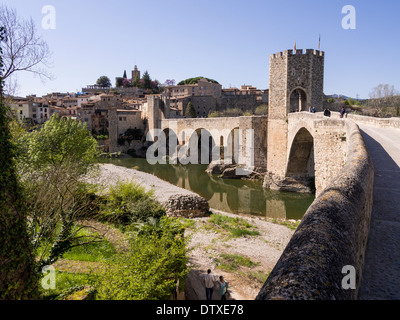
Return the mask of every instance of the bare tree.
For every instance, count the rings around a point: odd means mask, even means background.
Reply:
[[[31,72],[35,75],[39,76],[42,81],[53,79],[52,74],[46,69],[50,67],[50,61],[51,53],[47,44],[37,33],[35,25],[32,18],[24,20],[19,17],[15,9],[9,8],[4,5],[0,5],[0,26],[4,27],[6,35],[4,40],[1,44],[3,51],[4,72],[2,76],[3,81],[7,79],[16,72],[23,71]]]
[[[370,99],[367,105],[369,108],[362,112],[369,115],[380,117],[400,116],[400,97],[399,93],[393,85],[385,84],[379,84],[377,87],[373,88],[369,95]]]
[[[379,84],[377,87],[373,88],[369,96],[370,96],[371,99],[380,99],[394,97],[392,96],[398,95],[398,93],[395,89],[393,85],[391,86],[388,84]]]

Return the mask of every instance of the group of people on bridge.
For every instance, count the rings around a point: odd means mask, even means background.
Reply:
[[[346,110],[344,106],[343,106],[340,111],[340,118],[344,118],[346,114]],[[327,107],[324,111],[324,116],[329,117],[331,116],[331,112]],[[313,105],[312,108],[310,105],[309,112],[314,113],[316,113],[316,109]]]

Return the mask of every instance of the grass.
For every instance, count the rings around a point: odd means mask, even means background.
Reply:
[[[94,242],[75,247],[72,248],[63,255],[63,259],[79,261],[102,262],[107,259],[111,258],[116,252],[114,246],[106,240],[98,242]],[[78,236],[89,236],[98,235],[92,233],[87,229],[83,229],[79,231]],[[83,242],[87,241],[87,239],[83,238],[82,241]]]
[[[262,271],[252,271],[247,274],[247,275],[250,279],[254,279],[259,282],[259,283],[264,284],[268,277],[269,277],[270,273],[271,272],[266,273]]]
[[[195,225],[196,223],[193,219],[183,218],[177,218],[178,221],[187,229],[195,229]]]
[[[229,236],[236,238],[241,237],[252,236],[256,236],[260,234],[256,229],[256,227],[252,225],[245,220],[237,217],[234,218],[219,214],[212,214],[209,219],[205,226],[207,230],[208,229],[213,229],[218,232],[225,232],[229,234]]]
[[[236,271],[241,267],[246,267],[250,268],[255,267],[259,265],[259,263],[254,262],[250,259],[247,257],[236,254],[227,254],[223,253],[216,259],[217,267],[220,269],[227,271]]]
[[[96,275],[90,274],[71,273],[56,271],[55,275],[56,285],[56,289],[43,289],[40,285],[40,292],[42,299],[49,300],[56,300],[60,295],[64,294],[72,289],[77,287],[89,285],[93,285],[97,277]]]
[[[294,231],[298,228],[299,225],[301,220],[293,221],[295,222],[284,220],[278,220],[274,218],[273,220],[272,218],[272,223],[279,224],[285,226]]]

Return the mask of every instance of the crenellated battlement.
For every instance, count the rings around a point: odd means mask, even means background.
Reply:
[[[297,49],[295,53],[293,51],[295,50],[287,50],[273,54],[270,55],[270,59],[282,58],[283,57],[301,55],[312,55],[317,56],[324,57],[324,52],[319,50],[311,49],[306,49],[305,51],[302,49]]]

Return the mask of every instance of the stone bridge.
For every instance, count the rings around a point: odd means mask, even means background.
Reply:
[[[199,148],[199,159],[206,152],[205,161],[199,161],[199,163],[208,164],[214,161],[224,160],[227,164],[233,163],[246,165],[248,167],[266,167],[266,141],[264,137],[267,135],[267,126],[268,118],[264,116],[252,116],[248,117],[211,118],[167,119],[160,120],[160,127],[167,137],[167,146],[174,150],[167,152],[171,155],[177,152],[178,148],[184,145],[188,145],[193,141],[195,149]],[[213,151],[216,156],[212,159]],[[201,139],[204,134],[205,140]]]
[[[346,161],[347,141],[345,123],[342,119],[323,118],[322,114],[312,114],[308,112],[299,112],[288,114],[287,137],[285,143],[279,143],[280,150],[285,156],[285,161],[274,164],[273,168],[268,167],[268,160],[269,153],[268,140],[268,116],[258,116],[218,118],[178,119],[164,119],[160,121],[160,127],[167,137],[167,145],[175,150],[181,146],[189,143],[191,139],[195,138],[195,147],[201,142],[200,134],[206,132],[210,140],[206,147],[211,149],[224,147],[225,155],[227,150],[234,150],[236,144],[241,146],[237,155],[233,152],[235,162],[249,167],[261,168],[269,171],[275,176],[292,177],[297,179],[306,178],[315,178],[315,184],[317,196],[322,191],[332,177],[338,173]],[[248,132],[250,132],[254,142],[248,144],[249,139]],[[226,163],[233,160],[229,157],[225,157]]]
[[[399,268],[400,254],[399,181],[400,145],[400,119],[378,119],[351,115],[341,120],[338,113],[332,112],[331,118],[324,117],[321,112],[314,114],[306,112],[312,105],[321,111],[323,103],[324,53],[317,50],[296,51],[288,50],[270,56],[269,110],[268,116],[206,119],[169,119],[168,105],[153,98],[149,102],[149,130],[159,129],[168,134],[168,144],[173,151],[194,142],[192,150],[204,149],[223,150],[224,158],[253,169],[259,167],[267,172],[264,183],[267,187],[286,190],[293,184],[300,190],[302,185],[310,187],[310,182],[315,181],[316,198],[305,214],[299,226],[257,297],[258,300],[269,299],[400,299],[400,275]],[[202,141],[198,137],[203,130],[208,138]],[[374,164],[378,172],[374,177]]]
[[[277,135],[269,129],[269,117],[249,117],[198,119],[175,119],[161,120],[161,130],[175,132],[178,145],[188,143],[192,135],[198,135],[200,129],[208,131],[216,145],[228,147],[234,129],[254,129],[254,139],[255,163],[271,172],[269,157],[275,157],[279,148],[285,161],[273,166],[273,174],[296,177],[315,177],[316,199],[308,210],[294,235],[256,299],[375,299],[400,298],[400,281],[398,265],[400,258],[400,217],[399,213],[400,175],[399,167],[400,157],[400,119],[380,119],[350,115],[345,119],[340,119],[338,113],[333,112],[330,118],[324,117],[322,113],[297,112],[288,114],[285,132],[286,140],[282,143],[282,132],[277,133],[279,139],[270,139],[269,135]],[[348,266],[355,269],[355,288],[346,289],[341,286]],[[378,171],[374,185],[374,163]],[[280,145],[270,146],[271,141]]]
[[[348,115],[347,119],[339,119],[339,113],[332,113],[332,119],[324,124],[325,128],[338,121],[344,125],[346,136],[328,129],[325,133],[320,131],[322,114],[305,116],[299,114],[289,115],[289,128],[301,128],[288,131],[288,141],[295,141],[297,137],[289,138],[306,128],[309,133],[315,132],[314,139],[315,155],[319,152],[317,146],[320,134],[333,141],[332,148],[326,148],[325,153],[336,159],[339,166],[326,176],[331,176],[330,181],[324,181],[318,196],[305,215],[287,247],[258,295],[256,299],[359,299],[363,300],[392,299],[400,299],[400,271],[399,267],[400,255],[400,167],[400,118],[382,119],[352,115]],[[345,276],[350,275],[353,269],[355,278],[353,283]],[[312,126],[304,119],[314,117]],[[311,141],[308,136],[304,141]],[[316,168],[316,181],[318,173]]]

